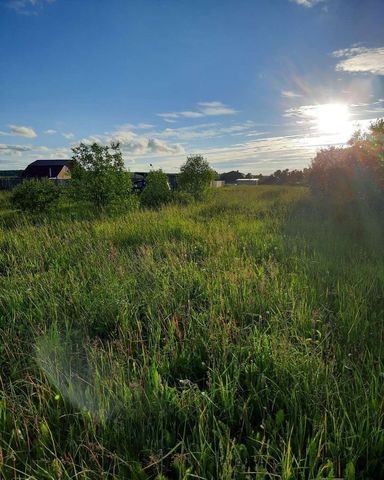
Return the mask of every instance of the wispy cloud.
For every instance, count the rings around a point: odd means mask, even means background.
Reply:
[[[288,90],[284,90],[282,91],[281,92],[281,96],[284,98],[298,98],[302,97],[302,95],[292,91]]]
[[[353,73],[368,73],[376,75],[384,75],[384,47],[373,48],[359,47],[351,48],[338,50],[333,52],[333,56],[336,58],[342,59],[336,66],[336,70]]]
[[[307,7],[308,8],[312,7],[317,4],[323,2],[327,0],[291,0],[291,2],[293,2],[301,6]]]
[[[4,144],[0,144],[0,152],[8,154],[21,154],[21,152],[26,152],[32,150],[32,146],[26,145],[20,145]]]
[[[0,131],[0,135],[3,136],[19,136],[29,138],[34,138],[38,136],[32,127],[13,125],[8,125],[10,131],[6,132]]]
[[[8,156],[8,162],[9,168],[14,168],[18,166],[23,169],[28,163],[39,158],[51,159],[58,158],[71,158],[71,150],[66,147],[55,147],[53,148],[42,145],[34,145],[28,144],[24,145],[16,144],[0,144],[0,155],[4,158],[1,163],[6,165],[7,161],[6,159]]]
[[[43,7],[44,5],[53,3],[56,0],[8,0],[6,4],[9,8],[15,11],[16,13],[24,15],[36,15],[39,9]]]
[[[231,115],[238,113],[235,109],[231,108],[220,102],[199,102],[199,107],[204,115],[208,116],[212,116]]]
[[[232,115],[237,113],[237,111],[221,102],[215,101],[210,102],[199,102],[197,105],[196,110],[192,111],[168,112],[163,113],[159,113],[156,115],[162,118],[169,123],[173,123],[176,119],[181,118],[199,118],[207,116],[213,116]]]
[[[53,129],[48,129],[44,131],[44,134],[50,135],[54,135],[57,134],[57,130]]]
[[[70,140],[74,138],[75,137],[74,133],[70,132],[66,133],[62,133],[62,136],[68,140]]]
[[[189,141],[197,139],[198,140],[243,134],[249,134],[252,130],[254,134],[255,123],[249,120],[244,122],[223,126],[219,123],[207,123],[184,127],[174,128],[166,128],[160,131],[152,132],[153,135],[159,138],[170,139],[183,142]]]
[[[137,130],[144,130],[149,129],[154,127],[154,125],[147,123],[143,123],[133,124],[127,123],[129,124],[125,124],[121,127],[128,129]]]

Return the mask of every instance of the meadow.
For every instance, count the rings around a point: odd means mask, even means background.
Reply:
[[[1,195],[0,233],[0,479],[285,479],[384,479],[384,378],[383,359],[384,277],[383,220],[366,214],[364,209],[349,215],[327,213],[313,201],[305,187],[226,187],[212,192],[206,201],[187,206],[175,206],[110,215],[83,214],[67,205],[46,217],[29,217],[12,211],[5,194]]]

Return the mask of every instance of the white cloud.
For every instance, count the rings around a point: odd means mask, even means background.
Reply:
[[[16,13],[26,15],[36,15],[39,8],[42,8],[44,5],[53,3],[56,0],[9,0],[6,4],[9,8],[15,11]]]
[[[27,144],[28,145],[10,144],[0,144],[0,168],[25,168],[26,165],[39,158],[49,159],[66,158],[70,158],[72,154],[70,149],[61,147],[53,148],[41,145],[39,146]]]
[[[301,6],[302,6],[309,8],[319,3],[327,0],[290,0],[293,2]]]
[[[181,118],[199,118],[207,116],[213,116],[232,115],[237,113],[236,110],[222,103],[223,102],[214,101],[212,102],[198,102],[196,111],[188,111],[172,112],[160,113],[156,115],[162,118],[169,123],[174,123],[176,119]]]
[[[180,112],[180,115],[187,118],[194,118],[203,117],[204,115],[203,113],[194,111],[182,111],[184,112]]]
[[[336,66],[336,71],[341,71],[355,73],[370,73],[376,75],[384,75],[384,47],[374,48],[357,47],[353,48],[343,49],[332,52],[335,58],[343,59]]]
[[[108,132],[103,135],[93,135],[81,140],[86,143],[91,143],[95,142],[104,144],[114,142],[119,142],[123,154],[131,156],[144,156],[152,155],[159,156],[168,154],[169,155],[184,154],[184,147],[178,143],[169,143],[157,137],[156,132],[150,132],[145,136],[141,136],[129,129],[130,125],[124,125],[110,133]]]
[[[70,140],[74,138],[75,137],[74,133],[70,132],[66,133],[62,133],[62,136],[68,140]]]
[[[222,127],[219,123],[207,123],[184,127],[174,128],[165,128],[164,130],[151,133],[158,138],[173,139],[179,141],[188,141],[196,139],[204,139],[224,136],[244,134],[248,133],[255,128],[255,123],[251,121],[245,121],[245,122]]]
[[[19,136],[29,138],[34,138],[38,136],[32,127],[13,125],[8,125],[9,129],[9,132],[4,132],[0,131],[0,135],[3,136]]]
[[[232,115],[237,113],[237,111],[236,110],[227,106],[221,102],[199,102],[198,104],[201,109],[202,113],[207,116],[211,116]]]
[[[282,97],[287,98],[298,98],[303,96],[299,94],[289,90],[282,90],[281,93]]]
[[[29,151],[33,148],[32,147],[28,145],[18,145],[4,144],[0,144],[0,152],[12,154],[13,153],[20,154],[20,152],[24,152]]]
[[[55,135],[57,132],[57,130],[52,129],[48,129],[44,131],[44,134],[51,135]]]
[[[149,139],[147,144],[148,148],[152,153],[159,154],[163,153],[166,154],[170,153],[171,154],[179,154],[184,152],[184,148],[180,145],[179,144],[173,145],[169,145],[167,144],[163,141],[159,139],[153,138],[155,139]]]
[[[140,130],[145,129],[149,129],[154,127],[154,125],[146,123],[130,124],[129,122],[128,124],[124,124],[120,127],[124,129]]]
[[[160,113],[156,115],[158,116],[167,119],[175,119],[179,117],[180,115],[180,113],[173,112],[170,112],[166,113]]]

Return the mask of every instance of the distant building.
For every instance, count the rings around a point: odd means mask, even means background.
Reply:
[[[213,180],[212,182],[211,180],[210,187],[216,188],[223,187],[225,185],[225,181],[223,180]]]
[[[236,180],[240,178],[244,178],[244,174],[242,173],[238,170],[232,170],[232,171],[221,173],[219,177],[220,180],[225,181],[226,184],[232,184],[236,183]]]
[[[56,180],[67,180],[71,178],[70,167],[72,163],[72,160],[59,159],[61,160],[37,160],[28,165],[22,174],[22,179],[45,178]]]
[[[256,185],[259,183],[259,179],[253,178],[238,178],[240,179],[236,179],[235,184],[238,185]]]

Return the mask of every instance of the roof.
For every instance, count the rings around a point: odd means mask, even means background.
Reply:
[[[141,175],[145,176],[149,174],[150,173],[152,172],[150,171],[146,171],[148,172],[132,172],[133,175]],[[180,175],[177,173],[173,173],[163,172],[164,174],[169,176],[172,175]]]
[[[46,159],[41,159],[35,161],[28,165],[31,166],[48,166],[46,167],[53,166],[63,166],[67,165],[73,161],[69,159],[50,159],[44,160]]]
[[[73,160],[60,159],[46,160],[40,159],[42,160],[37,160],[28,165],[24,171],[21,177],[28,178],[57,177],[61,171],[65,166],[70,166]]]

